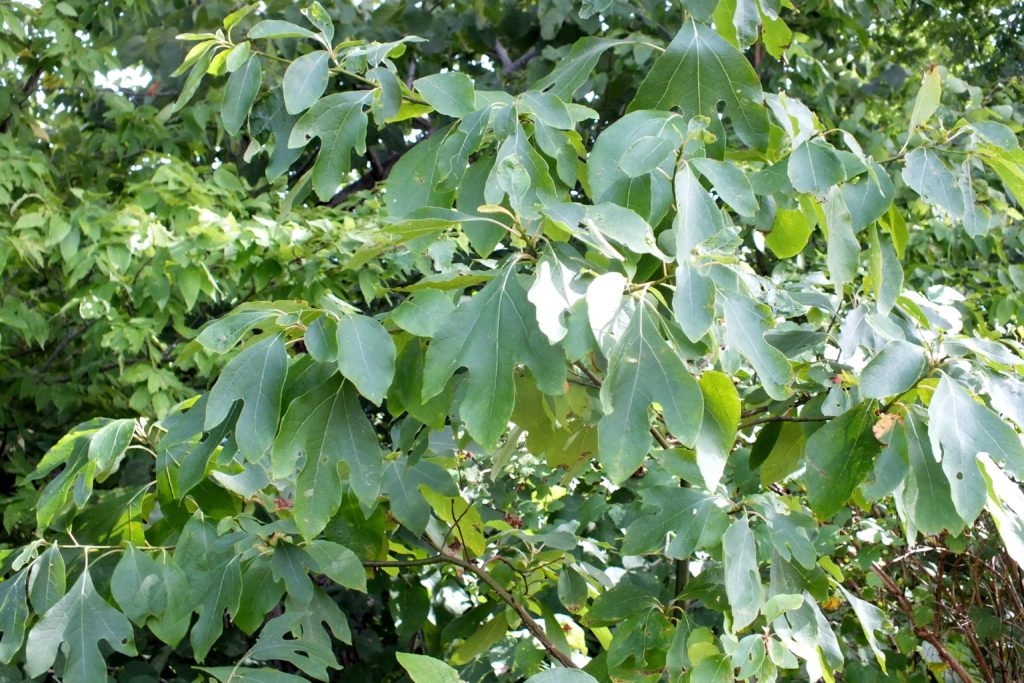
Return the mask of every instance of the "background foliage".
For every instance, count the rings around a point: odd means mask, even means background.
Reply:
[[[0,377],[5,529],[0,606],[0,677],[63,679],[281,681],[316,679],[466,681],[1019,680],[1024,526],[1020,297],[1024,281],[1019,204],[1024,194],[1024,156],[1018,144],[1022,16],[1010,3],[782,2],[763,0],[465,2],[314,5],[72,1],[0,6],[0,142],[6,163],[0,169]]]

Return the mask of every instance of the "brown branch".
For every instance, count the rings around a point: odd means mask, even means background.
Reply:
[[[443,555],[435,555],[430,557],[413,560],[397,561],[362,561],[363,567],[376,568],[400,568],[425,566],[447,562],[449,558]]]
[[[481,566],[452,556],[450,561],[454,564],[473,574],[492,589],[501,599],[512,607],[520,617],[524,625],[543,646],[550,656],[567,668],[575,669],[579,668],[568,655],[559,650],[552,640],[548,637],[544,629],[529,613],[524,606]],[[558,628],[558,624],[549,624],[553,628]]]
[[[510,64],[509,67],[509,72],[513,72],[517,71],[526,65],[532,59],[540,53],[536,46],[533,46]]]
[[[515,60],[511,59],[506,49],[500,39],[496,39],[494,49],[495,53],[501,64],[503,74],[508,74],[516,72],[528,63],[532,58],[536,56],[539,52],[536,46],[532,47]]]
[[[399,568],[427,566],[437,564],[451,564],[471,573],[495,592],[501,600],[505,602],[517,612],[526,628],[543,646],[550,656],[567,668],[579,668],[569,656],[559,650],[548,636],[541,625],[533,618],[522,604],[507,590],[482,566],[470,560],[446,553],[426,538],[425,540],[438,551],[435,555],[420,559],[400,561],[362,561],[363,567],[376,568]]]
[[[44,71],[44,67],[40,64],[35,68],[26,81],[22,88],[22,97],[18,105],[12,105],[12,109],[15,106],[19,107],[28,102],[32,93],[37,87],[40,81]],[[11,111],[0,126],[0,132],[8,132],[8,127],[14,116],[14,112]]]
[[[888,591],[896,600],[902,610],[906,615],[916,635],[930,643],[936,650],[940,656],[960,678],[965,683],[971,683],[972,679],[964,667],[948,650],[937,635],[932,631],[922,626],[918,625],[915,619],[912,606],[902,591],[892,578],[885,573],[881,566],[876,563],[872,563],[871,569],[880,579]]]

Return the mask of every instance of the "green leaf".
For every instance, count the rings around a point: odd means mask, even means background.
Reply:
[[[780,400],[789,396],[790,392],[786,386],[792,378],[792,368],[783,353],[765,341],[765,333],[768,329],[769,313],[767,308],[744,296],[728,295],[724,302],[726,327],[725,340],[726,345],[736,348],[748,361],[757,373],[766,392],[773,398]]]
[[[256,9],[259,7],[258,3],[253,3],[251,4],[242,6],[242,7],[230,13],[224,18],[223,25],[225,29],[230,29]]]
[[[281,314],[281,310],[262,308],[251,310],[236,310],[225,316],[212,322],[204,327],[195,339],[206,348],[217,353],[224,353],[231,349],[248,331],[257,325]]]
[[[464,543],[465,550],[477,556],[482,555],[486,548],[487,543],[483,534],[484,528],[482,518],[479,510],[460,496],[446,496],[430,489],[428,485],[420,485],[420,491],[423,496],[439,519],[454,531],[452,537]]]
[[[235,426],[243,404],[236,402],[226,419],[217,426],[208,431],[204,439],[178,460],[177,485],[176,495],[181,498],[201,483],[206,478],[211,458]],[[192,409],[205,415],[205,403],[198,402]],[[199,400],[204,402],[204,397]]]
[[[793,43],[793,32],[783,19],[777,17],[773,18],[764,15],[761,32],[761,38],[767,52],[773,57],[780,60],[784,57],[786,51]]]
[[[909,411],[901,425],[895,428],[892,439],[903,438],[906,442],[906,450],[909,463],[909,473],[902,492],[905,507],[918,530],[927,535],[940,534],[944,529],[957,534],[963,525],[953,503],[950,485],[940,462],[935,458],[924,420],[914,411]]]
[[[348,463],[350,485],[365,511],[372,510],[380,493],[383,473],[383,456],[373,428],[361,407],[357,396],[351,384],[332,377],[315,389],[292,402],[284,417],[272,450],[272,474],[276,479],[293,473],[300,453],[305,456],[305,461],[297,476],[294,512],[296,524],[304,537],[311,539],[319,534],[339,508],[342,500],[340,462]]]
[[[456,670],[441,661],[428,656],[397,652],[396,657],[414,683],[462,683]]]
[[[306,605],[312,600],[314,592],[314,585],[307,572],[307,567],[312,563],[307,553],[293,544],[281,543],[275,547],[271,560],[271,566],[275,580],[282,581],[286,588],[286,594],[289,600],[300,605]]]
[[[123,615],[108,604],[96,591],[88,571],[83,571],[79,578],[64,597],[53,606],[32,628],[28,635],[25,658],[25,670],[31,678],[43,675],[54,665],[60,645],[64,645],[67,659],[60,678],[68,683],[93,683],[107,679],[107,668],[98,642],[105,641],[110,648],[124,655],[136,656],[131,624]]]
[[[815,569],[817,558],[817,553],[810,539],[814,534],[815,523],[811,517],[801,512],[791,512],[787,514],[781,514],[773,510],[768,510],[766,517],[771,534],[771,540],[774,551],[786,561],[794,560],[808,570]]]
[[[785,259],[791,258],[802,252],[808,241],[813,230],[814,224],[801,209],[779,209],[776,214],[771,230],[765,237],[765,241],[778,258]]]
[[[588,583],[579,572],[569,567],[564,567],[559,574],[557,589],[559,600],[569,611],[575,614],[579,612],[585,607],[589,593]]]
[[[586,264],[569,247],[552,242],[545,249],[536,266],[535,279],[528,292],[528,299],[535,306],[537,325],[553,345],[562,341],[569,332],[565,317],[575,304],[584,299],[586,292],[585,282],[579,273]]]
[[[310,677],[319,680],[329,680],[328,668],[340,669],[330,643],[311,638],[300,616],[290,609],[286,613],[271,620],[261,630],[260,637],[247,654],[247,658],[258,661],[284,661],[300,669]]]
[[[476,630],[454,650],[450,658],[451,663],[457,666],[468,664],[478,657],[489,650],[500,641],[508,631],[509,627],[507,619],[504,613],[500,613],[487,622],[483,624]]]
[[[908,153],[902,175],[904,182],[928,203],[942,208],[955,217],[963,216],[965,210],[962,193],[954,176],[934,151],[926,148],[918,148]]]
[[[239,132],[262,85],[262,66],[260,58],[254,55],[249,57],[240,68],[234,71],[228,79],[221,107],[221,116],[224,127],[228,134],[234,136]]]
[[[760,467],[760,478],[763,486],[768,486],[773,483],[784,480],[789,475],[796,471],[803,456],[807,440],[801,425],[796,423],[782,423],[778,430],[778,434]],[[761,435],[771,426],[769,425],[762,429]]]
[[[500,204],[506,195],[513,210],[527,218],[537,218],[539,207],[555,202],[555,188],[548,163],[531,144],[524,128],[516,121],[513,129],[498,148],[493,167],[484,186],[484,200],[491,205]]]
[[[571,101],[577,91],[588,79],[603,54],[612,47],[625,42],[596,36],[586,36],[574,43],[568,54],[556,62],[555,68],[532,85],[532,89],[546,91],[565,101]]]
[[[1007,190],[1019,204],[1024,204],[1024,173],[1019,162],[1015,160],[1019,153],[1019,149],[1016,155],[1012,156],[1003,150],[993,154],[987,154],[982,157],[985,163],[997,174]],[[949,191],[943,186],[943,196]]]
[[[199,616],[191,630],[190,641],[196,661],[203,662],[213,645],[222,634],[224,625],[224,614],[234,615],[238,611],[241,589],[240,558],[236,556],[228,560],[224,564],[198,576],[189,576],[192,589],[192,594],[198,605],[195,610]]]
[[[832,146],[815,138],[804,142],[794,149],[789,158],[787,174],[793,187],[799,192],[823,195],[833,186],[843,181],[846,176],[843,165]]]
[[[257,458],[267,451],[272,444],[280,415],[280,402],[287,370],[287,355],[282,334],[274,334],[246,348],[225,367],[209,395],[207,402],[204,429],[209,430],[223,422],[228,416],[235,402],[241,400],[244,404],[238,419],[235,433],[240,453],[247,459]]]
[[[796,594],[778,593],[769,598],[764,604],[762,608],[762,613],[767,621],[771,622],[787,612],[799,609],[803,605],[804,601],[802,594]]]
[[[929,405],[929,435],[933,452],[938,454],[950,484],[954,506],[966,524],[972,524],[986,504],[986,488],[984,479],[978,467],[977,454],[986,453],[1017,477],[1024,475],[1024,449],[1016,432],[993,412],[975,401],[959,383],[944,373]]]
[[[259,556],[247,564],[242,570],[242,587],[238,610],[233,619],[234,625],[245,633],[250,635],[263,625],[267,614],[280,603],[284,590],[283,584],[275,579],[271,559],[266,556]]]
[[[482,220],[475,216],[451,209],[424,207],[404,216],[385,219],[385,230],[397,237],[399,241],[407,241],[435,234],[446,229]]]
[[[586,207],[584,225],[594,228],[603,235],[638,254],[652,254],[664,260],[668,260],[658,247],[651,226],[636,212],[612,203],[603,203]]]
[[[111,420],[90,438],[88,450],[88,459],[96,464],[98,472],[104,472],[119,458],[123,455],[130,444],[134,432],[136,421],[132,419]]]
[[[431,508],[420,492],[420,486],[424,485],[443,495],[453,497],[458,495],[458,490],[447,471],[442,467],[432,462],[422,459],[411,465],[405,460],[398,459],[387,462],[384,475],[384,490],[389,502],[389,511],[401,524],[418,536],[424,532],[429,522]]]
[[[281,20],[262,20],[253,26],[247,34],[249,39],[260,39],[289,38],[304,37],[316,39],[316,34],[308,29],[302,27],[290,22]]]
[[[809,438],[806,446],[807,464],[805,479],[808,492],[808,504],[819,518],[828,519],[839,511],[871,470],[875,459],[881,450],[881,445],[872,432],[876,417],[868,401],[859,405],[828,422]]]
[[[933,64],[925,69],[920,87],[916,96],[908,127],[908,141],[919,127],[928,121],[938,108],[941,96],[941,75],[937,65]]]
[[[552,203],[542,209],[542,213],[546,218],[559,224],[582,241],[609,257],[618,260],[623,260],[622,256],[607,240],[620,244],[637,254],[650,253],[664,260],[668,260],[658,247],[652,228],[641,216],[631,209],[622,207],[612,203],[602,203],[594,205],[585,205],[574,203]]]
[[[853,595],[841,584],[833,580],[833,584],[842,592],[856,615],[866,639],[883,673],[886,674],[886,657],[880,647],[875,632],[888,633],[890,632],[884,612],[877,607]]]
[[[28,571],[21,571],[8,578],[0,584],[0,633],[3,637],[0,641],[0,663],[8,664],[20,650],[24,639],[26,627],[29,619],[29,610],[26,601],[26,586]]]
[[[450,71],[448,72],[435,74],[417,79],[413,82],[416,91],[437,111],[441,114],[456,118],[462,117],[476,110],[476,98],[473,80],[465,73]]]
[[[977,459],[987,485],[987,493],[986,508],[991,514],[1008,553],[1019,566],[1024,566],[1024,496],[1019,485],[1009,478],[995,462],[986,454],[980,454]]]
[[[885,215],[891,205],[895,192],[893,184],[888,174],[880,165],[872,163],[869,172],[851,179],[842,185],[841,191],[845,203],[851,214],[851,222],[854,232],[858,232]]]
[[[394,378],[396,350],[391,337],[379,322],[372,318],[362,315],[350,315],[341,319],[337,326],[338,356],[338,366],[342,374],[353,383],[362,395],[379,406]]]
[[[827,194],[823,206],[824,225],[827,229],[827,262],[830,278],[838,290],[842,289],[843,285],[852,282],[856,276],[860,261],[860,245],[853,230],[852,217],[846,205],[841,191],[834,189]]]
[[[667,139],[675,149],[686,141],[685,120],[672,112],[638,111],[630,113],[613,123],[601,132],[594,144],[587,163],[587,175],[590,185],[589,195],[595,203],[612,203],[632,210],[652,224],[658,224],[669,210],[671,203],[671,184],[668,179],[675,172],[672,160],[667,158],[655,172],[634,178],[629,177],[619,166],[619,162],[635,142],[641,137],[657,137]]]
[[[693,342],[697,342],[704,337],[714,322],[714,307],[716,296],[716,289],[710,278],[704,276],[698,268],[687,262],[680,262],[676,268],[676,288],[672,300],[674,317],[688,339]]]
[[[756,619],[764,599],[764,592],[760,580],[755,539],[745,516],[740,516],[729,528],[722,538],[722,550],[726,595],[731,609],[733,620],[733,631],[740,631]]]
[[[695,447],[697,463],[707,489],[713,491],[717,488],[725,469],[726,461],[734,445],[741,412],[741,403],[735,386],[727,375],[716,371],[707,371],[700,377],[699,384],[703,398],[704,414]]]
[[[542,391],[551,395],[562,394],[566,366],[560,349],[550,344],[537,327],[534,313],[512,262],[480,291],[457,307],[455,312],[435,336],[426,351],[422,398],[428,399],[441,393],[456,370],[463,366],[470,372],[463,381],[467,388],[459,407],[459,414],[469,433],[477,442],[486,447],[494,446],[506,428],[515,402],[513,375],[516,363],[522,361],[532,371]]]
[[[39,615],[44,614],[60,600],[65,595],[66,587],[65,562],[57,545],[52,545],[41,555],[32,567],[28,587],[28,595],[30,604],[34,612]]]
[[[743,679],[749,679],[758,674],[767,655],[764,637],[759,634],[751,634],[741,639],[732,655],[732,666],[739,669],[737,677]]]
[[[322,315],[309,324],[304,335],[304,339],[306,347],[313,359],[320,363],[335,365],[338,359],[337,320],[328,315]]]
[[[888,315],[895,305],[903,289],[904,277],[903,268],[895,249],[893,242],[883,237],[880,241],[881,261],[881,282],[878,287],[876,303],[879,313],[883,315]]]
[[[680,262],[690,257],[692,252],[700,245],[724,230],[725,224],[721,212],[710,195],[701,185],[688,165],[680,168],[674,178],[674,187],[676,204],[679,208],[674,224],[676,232],[676,256]]]
[[[318,50],[303,55],[291,63],[285,72],[281,85],[283,94],[286,111],[293,115],[302,113],[320,99],[328,84],[329,75],[328,70],[328,62],[329,56],[327,50]]]
[[[639,612],[649,612],[658,606],[657,600],[644,588],[631,581],[621,581],[612,588],[598,595],[583,619],[584,625],[591,627],[606,626],[615,624]]]
[[[162,614],[148,619],[147,627],[155,636],[168,645],[175,647],[180,643],[187,633],[191,622],[192,606],[190,600],[185,599],[171,600],[170,596],[188,596],[190,587],[189,579],[168,553],[162,553],[157,563],[161,577],[161,583],[168,597],[167,607]]]
[[[456,308],[449,295],[439,290],[427,289],[416,293],[404,301],[391,312],[391,320],[400,328],[415,335],[423,337],[433,337]]]
[[[609,357],[607,375],[600,392],[601,401],[605,414],[599,424],[599,458],[611,480],[616,483],[626,481],[641,464],[651,448],[649,408],[652,403],[659,403],[668,431],[686,446],[695,445],[703,414],[703,400],[699,386],[676,351],[666,343],[658,330],[658,318],[642,301]]]
[[[686,120],[698,115],[717,116],[718,103],[725,101],[730,117],[740,139],[752,148],[763,149],[768,145],[768,116],[762,105],[763,95],[757,75],[744,55],[707,26],[690,19],[681,29],[649,71],[630,106],[630,110],[652,109],[661,110],[678,107]]]
[[[675,534],[664,554],[673,559],[687,559],[697,549],[713,547],[719,544],[729,524],[729,519],[724,510],[721,498],[695,489],[675,486],[655,486],[644,490],[642,494],[644,515],[638,518],[627,527],[622,548],[622,554],[633,555],[655,551],[662,552],[667,533]]]
[[[920,378],[926,367],[926,357],[922,347],[908,342],[896,340],[888,343],[868,364],[864,369],[861,376],[861,394],[866,398],[875,398],[879,399],[900,394],[907,391]]]
[[[628,177],[633,178],[652,172],[661,165],[676,148],[669,140],[658,136],[643,136],[636,139],[630,146],[619,162],[619,167]]]
[[[318,538],[306,546],[306,551],[316,564],[314,570],[326,576],[339,585],[357,591],[366,593],[366,573],[358,557],[350,550],[342,545]]]
[[[437,185],[442,179],[442,163],[447,157],[444,153],[444,144],[448,137],[456,133],[457,127],[449,126],[434,132],[430,137],[415,145],[401,157],[389,173],[385,186],[385,200],[389,214],[393,217],[406,216],[424,207],[434,207],[449,208],[455,198],[455,192],[451,190],[442,190]]]
[[[125,550],[111,577],[111,593],[124,614],[133,622],[141,626],[145,624],[149,617],[162,615],[167,607],[170,597],[164,582],[162,568],[149,555],[130,545]]]
[[[697,158],[689,161],[700,173],[710,181],[723,201],[739,214],[746,217],[753,217],[758,209],[758,204],[749,181],[745,173],[732,163],[706,158]]]
[[[373,92],[345,92],[329,95],[315,102],[293,126],[288,141],[288,148],[301,148],[317,136],[320,140],[320,149],[312,171],[313,190],[322,201],[328,201],[335,193],[351,168],[351,157],[353,150],[360,154],[365,153],[365,141],[368,119],[362,108]]]
[[[333,21],[325,8],[318,2],[314,1],[308,7],[304,8],[300,11],[313,25],[319,29],[326,44],[330,44],[333,40],[335,32]]]
[[[170,109],[171,113],[179,111],[190,101],[195,94],[204,77],[216,51],[213,43],[203,50],[188,75],[182,87],[178,97]],[[197,50],[202,44],[198,44],[193,50]]]

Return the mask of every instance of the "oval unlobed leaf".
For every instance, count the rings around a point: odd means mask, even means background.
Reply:
[[[314,104],[322,95],[328,84],[328,62],[329,56],[326,50],[318,50],[302,56],[291,63],[285,72],[281,85],[286,109],[288,113],[293,115],[301,113]]]

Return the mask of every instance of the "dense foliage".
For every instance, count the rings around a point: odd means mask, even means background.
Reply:
[[[1019,146],[1019,13],[1008,5],[783,2],[779,0],[589,1],[289,4],[68,2],[1,7],[3,60],[0,272],[4,277],[0,330],[6,497],[0,609],[0,675],[7,679],[264,681],[351,680],[475,681],[1016,680],[1023,676],[1024,524],[1024,366],[1022,336],[1024,153]],[[129,91],[94,76],[141,62],[152,83]]]

